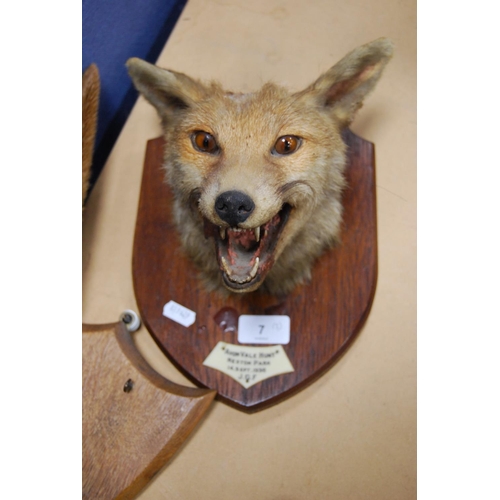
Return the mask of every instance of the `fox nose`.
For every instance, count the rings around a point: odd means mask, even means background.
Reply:
[[[248,218],[255,208],[255,204],[251,198],[243,192],[233,190],[231,191],[226,191],[218,196],[215,202],[215,209],[219,217],[231,227],[235,227],[240,223],[244,222]]]

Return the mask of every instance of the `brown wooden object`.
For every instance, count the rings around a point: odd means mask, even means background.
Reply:
[[[179,386],[164,378],[152,369],[137,350],[128,331],[123,323],[102,325],[83,325],[83,499],[101,500],[134,498],[176,451],[192,431],[209,407],[215,395],[214,391]]]
[[[374,145],[346,130],[343,137],[350,150],[346,175],[348,183],[343,199],[345,210],[341,245],[325,253],[316,262],[311,282],[299,287],[286,297],[277,297],[258,293],[226,296],[206,291],[199,280],[195,266],[183,253],[171,214],[172,196],[161,169],[164,145],[162,137],[149,141],[147,146],[134,244],[133,273],[135,294],[143,321],[158,344],[179,369],[198,385],[216,390],[220,400],[245,411],[256,411],[276,403],[309,384],[328,369],[348,347],[367,318],[376,289],[377,263]],[[230,377],[202,364],[219,340],[237,344],[237,332],[226,330],[223,320],[225,308],[232,308],[235,317],[242,314],[285,314],[291,317],[291,341],[283,347],[296,371],[268,379],[246,389]],[[196,312],[196,322],[188,329],[162,316],[163,305],[171,299]]]

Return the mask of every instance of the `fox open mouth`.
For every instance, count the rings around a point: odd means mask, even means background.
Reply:
[[[205,237],[213,236],[215,241],[217,259],[225,286],[234,291],[245,291],[256,288],[256,285],[262,282],[274,263],[274,253],[280,236],[288,220],[292,207],[286,203],[279,212],[263,225],[249,229],[225,227],[218,226],[205,219]]]

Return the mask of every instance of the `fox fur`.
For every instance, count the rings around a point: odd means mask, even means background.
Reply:
[[[199,267],[205,282],[210,289],[227,289],[238,294],[259,289],[278,295],[288,293],[301,283],[311,278],[311,269],[315,259],[325,250],[340,240],[346,151],[341,135],[376,84],[393,51],[391,40],[382,38],[355,49],[303,91],[292,93],[273,83],[267,83],[258,92],[245,94],[225,91],[218,83],[205,84],[180,73],[159,68],[137,58],[130,59],[126,64],[136,89],[155,107],[161,119],[166,142],[164,161],[167,180],[174,194],[173,211],[184,249]]]
[[[82,79],[82,207],[85,201],[89,188],[94,147],[97,128],[97,119],[99,103],[100,81],[98,68],[95,64],[91,64],[84,73]]]

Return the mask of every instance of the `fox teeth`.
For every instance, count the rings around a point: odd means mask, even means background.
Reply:
[[[252,232],[253,231],[255,236],[256,242],[260,242],[260,226],[251,230]],[[250,231],[250,230],[251,229],[245,229],[236,227],[232,227],[228,230],[232,232],[239,233],[245,231]],[[220,227],[219,226],[219,230],[221,238],[223,241],[225,238],[226,232],[226,228]]]
[[[250,279],[252,279],[256,276],[259,265],[259,257],[256,257],[255,263],[254,264],[250,272],[250,276],[249,274]]]
[[[233,281],[236,282],[239,284],[243,284],[250,281],[252,279],[249,276],[248,277],[239,279],[234,279],[230,278],[232,282]]]
[[[221,255],[221,260],[222,266],[225,272],[231,281],[235,282],[239,284],[243,284],[248,282],[252,280],[256,275],[258,270],[259,264],[259,257],[257,257],[251,270],[248,276],[243,278],[237,278],[232,275],[232,272],[227,263],[226,259]]]
[[[222,266],[224,270],[229,277],[231,277],[231,271],[224,257],[222,255],[221,258]]]

